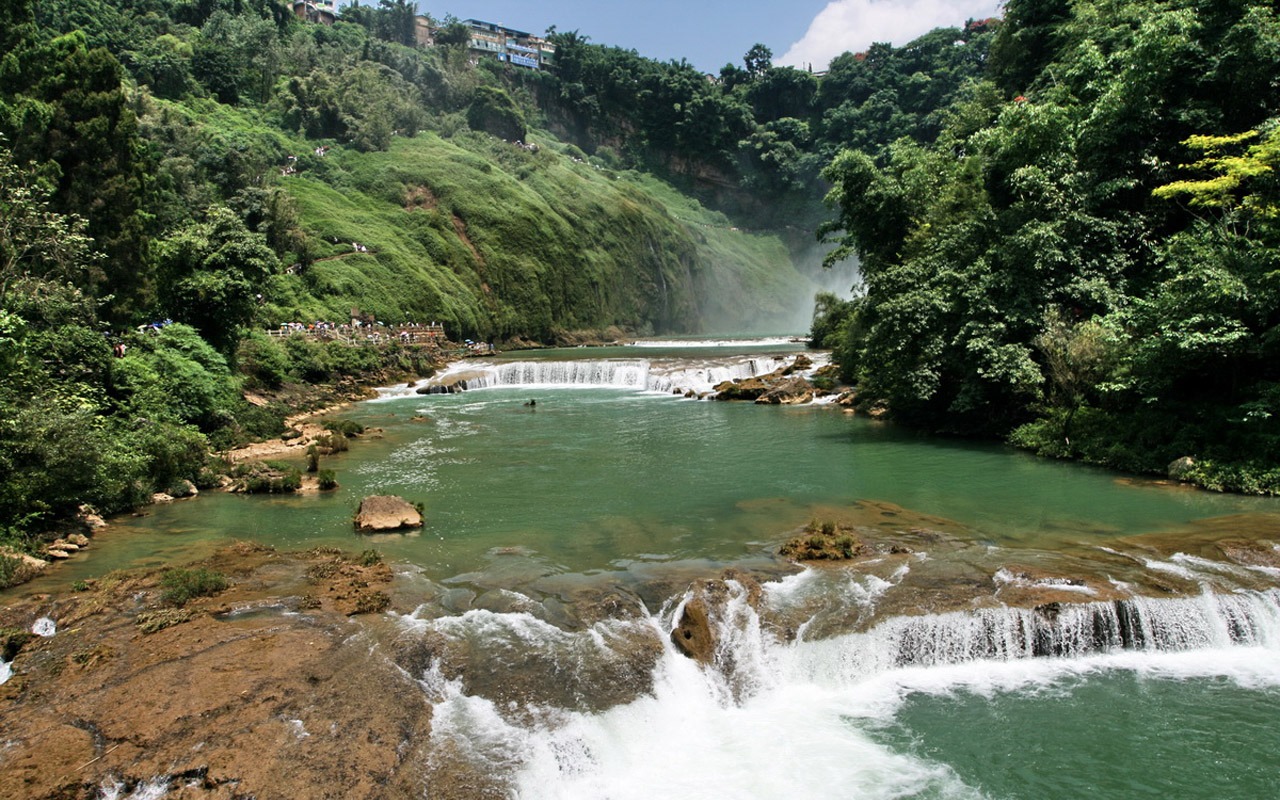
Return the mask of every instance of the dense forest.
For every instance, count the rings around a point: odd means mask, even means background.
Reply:
[[[941,127],[931,141],[898,139],[883,147],[845,150],[826,169],[839,219],[829,227],[842,243],[834,258],[853,251],[861,258],[862,284],[854,301],[825,297],[815,332],[836,351],[846,378],[859,384],[866,403],[883,403],[899,419],[934,431],[999,436],[1046,455],[1075,458],[1128,470],[1174,474],[1206,486],[1248,492],[1280,493],[1280,183],[1280,19],[1273,4],[1198,0],[1037,2],[1009,0],[983,76],[940,111]]]
[[[777,65],[759,44],[715,76],[552,29],[557,68],[535,72],[472,56],[456,21],[446,20],[434,47],[414,46],[415,5],[407,0],[345,6],[334,26],[303,23],[277,0],[10,0],[0,10],[0,538],[22,546],[85,501],[105,513],[126,508],[179,480],[212,481],[208,450],[279,432],[281,409],[248,404],[243,393],[425,368],[409,349],[331,346],[255,333],[286,321],[345,320],[352,310],[386,322],[441,320],[454,338],[554,340],[570,331],[618,326],[637,332],[687,332],[708,325],[778,326],[810,284],[801,257],[826,236],[829,262],[858,257],[862,276],[851,301],[821,295],[813,328],[816,344],[831,347],[864,404],[934,432],[1003,437],[1040,452],[1151,473],[1186,455],[1183,476],[1214,488],[1280,492],[1277,353],[1276,124],[1280,84],[1280,22],[1271,4],[1240,2],[1007,2],[1004,20],[973,20],[896,47],[884,44],[838,57],[824,74]]]

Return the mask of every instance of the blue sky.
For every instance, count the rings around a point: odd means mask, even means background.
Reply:
[[[873,42],[887,41],[899,46],[937,26],[960,25],[968,18],[998,15],[999,0],[790,0],[784,3],[761,0],[651,0],[642,3],[606,0],[419,0],[419,9],[439,19],[450,13],[462,19],[473,18],[539,34],[554,24],[561,31],[577,30],[595,43],[625,47],[660,60],[685,58],[703,71],[716,72],[727,62],[741,64],[742,56],[757,41],[773,50],[775,63],[823,69],[830,59],[846,50],[861,51]]]

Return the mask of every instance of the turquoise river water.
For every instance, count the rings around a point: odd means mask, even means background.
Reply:
[[[1000,446],[926,438],[825,405],[768,406],[689,399],[721,379],[765,372],[789,360],[798,345],[778,342],[655,342],[651,346],[547,352],[456,366],[470,374],[467,392],[421,396],[401,386],[342,414],[377,429],[328,462],[342,486],[335,493],[282,498],[211,493],[118,521],[58,575],[61,582],[201,555],[231,538],[289,547],[379,548],[420,596],[419,610],[395,621],[405,629],[467,642],[498,682],[555,664],[544,680],[554,682],[622,657],[620,641],[639,635],[663,643],[639,695],[605,702],[585,677],[562,695],[540,691],[518,712],[483,684],[427,671],[420,678],[435,708],[434,730],[521,798],[952,798],[1260,798],[1280,796],[1280,569],[1226,562],[1209,545],[1225,536],[1273,553],[1280,538],[1280,503],[1159,486],[1082,466],[1041,460]],[[779,544],[811,520],[831,519],[919,540],[909,556],[879,559],[857,568],[799,569],[774,557]],[[677,653],[667,640],[691,582],[731,566],[758,576],[765,590],[756,604],[732,582],[715,664],[703,666]],[[355,505],[366,494],[396,494],[425,505],[426,527],[408,536],[356,537],[350,524]],[[1052,619],[1005,601],[1014,590],[1048,588],[1079,599]],[[626,619],[588,617],[578,605],[616,589],[641,607]]]

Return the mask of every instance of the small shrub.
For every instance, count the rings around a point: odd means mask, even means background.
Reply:
[[[301,473],[298,469],[282,465],[278,465],[270,471],[254,471],[244,480],[244,491],[253,494],[268,493],[272,494],[291,493],[300,490],[302,481]]]
[[[331,432],[341,434],[347,437],[355,437],[365,433],[365,427],[361,424],[349,419],[325,420],[323,427]]]
[[[89,587],[86,581],[82,580],[76,580],[71,587],[72,591],[78,593],[88,591]]]
[[[335,490],[338,486],[334,470],[325,469],[318,472],[318,486],[320,490],[325,491]]]
[[[172,626],[189,621],[191,616],[187,610],[175,608],[141,612],[136,619],[136,624],[143,634],[151,634]]]
[[[169,569],[161,579],[161,586],[165,588],[161,598],[163,602],[174,606],[181,607],[194,598],[214,595],[226,589],[229,581],[221,573],[204,568],[198,568],[193,570],[181,569]]]
[[[310,444],[306,451],[306,471],[309,473],[316,473],[319,469],[319,461],[320,455],[316,444]]]
[[[0,590],[26,582],[36,576],[37,570],[21,558],[0,553]]]
[[[346,452],[349,448],[349,442],[346,436],[340,432],[333,432],[323,436],[317,437],[316,443],[322,452],[335,453]]]
[[[385,592],[377,591],[359,593],[357,597],[354,611],[350,614],[378,613],[383,611],[390,606],[390,597]]]
[[[359,562],[362,566],[369,567],[374,566],[382,562],[382,556],[377,550],[369,549],[362,552],[359,558]]]

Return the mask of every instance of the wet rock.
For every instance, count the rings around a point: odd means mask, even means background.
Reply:
[[[394,496],[369,496],[363,499],[354,520],[355,527],[361,531],[389,531],[422,527],[423,522],[421,514],[417,508],[400,497]]]
[[[715,399],[749,401],[767,404],[789,404],[810,402],[816,393],[812,384],[798,373],[809,369],[813,363],[808,356],[800,354],[791,364],[759,376],[723,382],[715,386]]]
[[[257,564],[251,576],[237,582],[216,600],[194,600],[190,620],[142,635],[138,612],[163,611],[153,604],[161,572],[147,569],[122,574],[92,590],[46,598],[10,598],[0,609],[0,628],[17,628],[53,610],[68,629],[57,636],[30,640],[18,656],[19,672],[0,689],[5,746],[0,778],[0,798],[100,797],[108,786],[123,796],[153,796],[156,784],[172,779],[165,798],[421,797],[431,753],[430,704],[421,700],[420,674],[408,676],[372,645],[389,627],[377,617],[350,619],[330,607],[326,590],[322,608],[302,614],[246,614],[223,620],[208,612],[214,607],[267,607],[300,591],[300,572],[319,556],[264,553],[216,555],[209,565],[221,571]],[[433,788],[432,798],[448,798]]]
[[[807,379],[800,377],[795,377],[771,388],[755,400],[756,404],[788,405],[810,403],[815,395],[815,389]]]
[[[762,378],[748,378],[739,380],[722,382],[714,387],[716,393],[715,398],[719,400],[733,400],[754,401],[770,389]]]
[[[15,628],[0,628],[0,660],[10,663],[22,648],[36,636],[28,630]]]
[[[90,543],[90,539],[86,536],[82,534],[76,533],[77,534],[72,534],[66,537],[67,541],[81,548],[87,547]]]
[[[44,549],[43,553],[47,558],[57,560],[64,560],[70,558],[71,553],[67,550],[64,550],[53,546],[49,546]]]
[[[468,370],[449,374],[432,379],[424,385],[419,386],[415,391],[416,394],[443,394],[464,391],[468,388],[468,381],[483,377],[485,373],[475,370]]]
[[[1243,566],[1255,567],[1280,568],[1280,549],[1272,545],[1256,541],[1240,540],[1222,540],[1217,543],[1218,550],[1228,559]]]
[[[805,355],[800,353],[794,360],[791,365],[786,367],[781,370],[781,375],[786,376],[792,375],[796,372],[810,369],[813,364],[812,359]]]
[[[151,500],[152,504],[166,504],[174,501],[174,497],[167,493],[157,492],[152,495]]]
[[[93,531],[105,527],[108,523],[88,505],[81,505],[78,510],[78,519],[80,523],[86,530]]]
[[[730,613],[730,602],[740,598],[751,608],[757,608],[763,596],[761,585],[752,578],[737,570],[726,570],[721,578],[697,580],[691,587],[675,629],[671,632],[671,640],[683,654],[705,665],[717,663],[719,639],[717,631],[722,627]],[[727,672],[732,671],[732,665],[722,663],[718,665]]]

